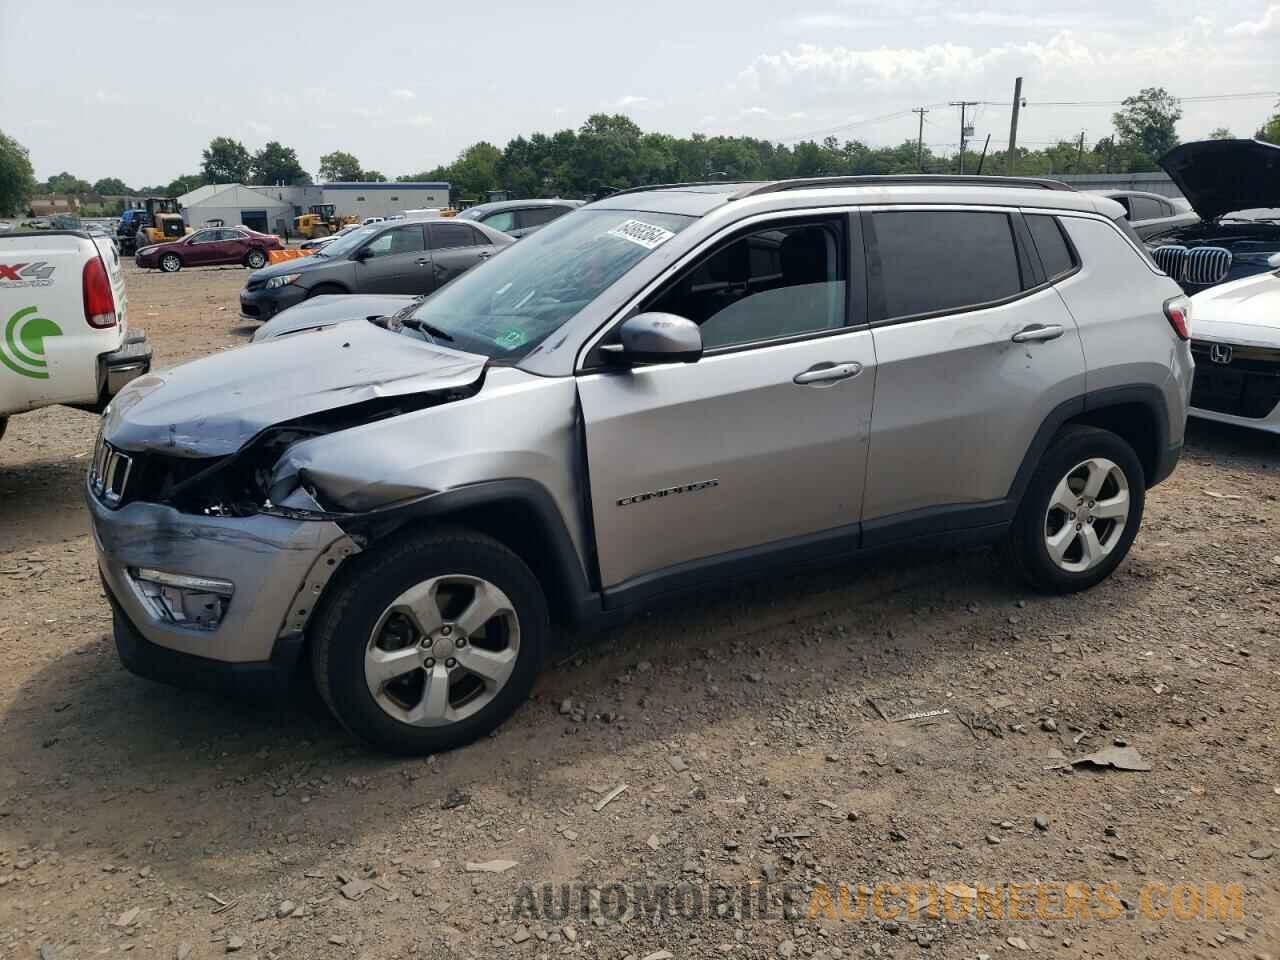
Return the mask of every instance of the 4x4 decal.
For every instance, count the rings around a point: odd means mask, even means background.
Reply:
[[[53,282],[52,278],[56,268],[45,261],[27,263],[0,263],[0,287],[7,289],[51,286]]]
[[[10,317],[4,327],[3,339],[0,343],[0,361],[11,370],[23,376],[35,379],[49,379],[48,362],[44,359],[45,349],[44,341],[48,338],[62,335],[62,331],[54,321],[37,315],[39,311],[35,305],[18,310]]]

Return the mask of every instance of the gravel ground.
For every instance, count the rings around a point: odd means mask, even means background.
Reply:
[[[392,760],[361,750],[304,693],[273,711],[154,685],[128,675],[116,662],[80,494],[95,418],[55,407],[14,418],[0,448],[0,788],[0,957],[83,958],[103,956],[311,958],[668,957],[1268,957],[1280,955],[1280,694],[1280,444],[1266,437],[1196,424],[1179,472],[1150,495],[1144,528],[1128,561],[1110,581],[1083,596],[1045,599],[1013,582],[990,551],[905,553],[694,596],[605,635],[568,639],[526,706],[490,740],[424,761]],[[245,272],[232,268],[143,274],[129,268],[130,319],[147,330],[161,366],[244,343],[234,303]],[[976,885],[1036,884],[999,919],[973,917]],[[886,894],[872,918],[842,917],[821,894],[841,885]],[[1069,761],[1118,743],[1136,750],[1150,770],[1095,769]],[[947,894],[933,909],[891,917],[909,884]],[[1085,884],[1093,909],[1065,912],[1054,893],[1067,883]],[[635,886],[672,886],[672,911],[654,916]],[[1168,890],[1222,888],[1221,913],[1182,890],[1175,917]],[[543,884],[571,884],[568,915],[542,893]],[[949,712],[908,721],[903,713]]]

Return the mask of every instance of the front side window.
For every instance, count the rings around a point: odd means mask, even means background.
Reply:
[[[216,239],[216,231],[209,230],[207,231],[201,231],[193,234],[190,239],[189,243],[196,244],[210,242]]]
[[[485,225],[500,231],[507,232],[516,228],[516,215],[514,211],[503,211],[481,219]]]
[[[592,210],[571,218],[563,218],[509,247],[483,266],[466,272],[424,301],[412,316],[450,336],[449,346],[509,361],[525,357],[637,264],[694,221],[690,216],[642,211]]]
[[[519,227],[524,228],[542,226],[567,212],[567,208],[556,206],[549,206],[545,207],[531,208],[519,211],[518,218]]]
[[[1158,201],[1144,197],[1132,197],[1131,202],[1131,219],[1136,222],[1159,218],[1165,215]]]
[[[1045,215],[1028,214],[1025,220],[1044,267],[1046,276],[1051,280],[1071,272],[1075,266],[1075,259],[1057,218]]]
[[[875,237],[875,255],[879,261],[885,320],[970,309],[1014,296],[1023,289],[1019,260],[1010,217],[1003,213],[972,211],[902,210],[871,213]]]
[[[759,229],[737,238],[709,255],[648,303],[645,310],[674,313],[700,325],[705,349],[710,350],[837,329],[845,325],[846,274],[841,225],[835,221],[794,223]]]
[[[414,225],[391,229],[386,231],[369,242],[365,248],[370,258],[374,258],[420,252],[425,250],[421,225]]]

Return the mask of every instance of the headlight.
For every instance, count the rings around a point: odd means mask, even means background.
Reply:
[[[294,273],[270,278],[266,284],[266,289],[277,289],[289,284],[293,283],[303,274],[299,273]]]
[[[138,250],[137,253],[141,255],[149,255],[155,253],[157,248],[154,246],[147,246]]]

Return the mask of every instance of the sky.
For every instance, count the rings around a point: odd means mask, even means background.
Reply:
[[[924,139],[938,151],[953,151],[959,138],[957,100],[983,101],[972,117],[977,138],[1000,150],[1007,139],[1014,76],[1024,76],[1019,142],[1031,148],[1084,133],[1088,144],[1109,133],[1116,101],[1152,85],[1186,99],[1179,135],[1192,141],[1223,125],[1238,135],[1251,136],[1280,101],[1280,3],[1275,0],[1139,0],[1045,0],[1033,5],[1005,0],[790,0],[650,0],[643,4],[565,2],[444,4],[388,0],[366,5],[344,0],[263,3],[126,0],[117,4],[0,0],[0,130],[27,146],[39,179],[64,170],[90,181],[113,175],[134,186],[166,183],[180,174],[197,172],[202,148],[215,136],[231,136],[254,150],[273,139],[295,148],[304,167],[315,174],[322,154],[341,148],[391,178],[449,162],[468,144],[484,139],[501,146],[517,134],[577,127],[591,112],[625,113],[644,129],[671,133],[744,134],[783,142],[814,134],[892,145],[917,135],[916,106],[928,106]],[[1188,98],[1257,93],[1262,97],[1196,101]]]

